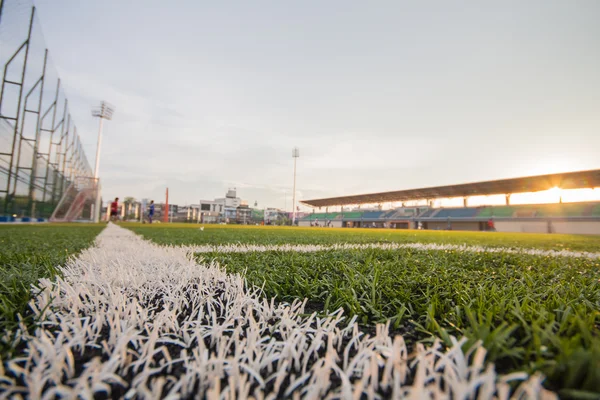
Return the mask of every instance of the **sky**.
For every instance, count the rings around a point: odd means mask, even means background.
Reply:
[[[404,189],[558,172],[600,168],[600,23],[600,2],[595,0],[463,1],[277,1],[228,2],[210,1],[35,0],[45,39],[65,89],[90,163],[94,161],[98,120],[91,118],[90,109],[104,99],[116,107],[114,118],[105,124],[100,171],[105,199],[130,196],[161,201],[168,186],[172,203],[181,205],[223,196],[228,188],[237,188],[238,195],[252,205],[291,209],[293,174],[292,148],[298,145],[297,192],[300,199]]]

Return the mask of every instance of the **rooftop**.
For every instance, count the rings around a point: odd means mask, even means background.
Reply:
[[[308,200],[302,200],[301,203],[313,207],[333,206],[388,202],[443,198],[521,193],[543,191],[558,187],[562,189],[572,189],[600,187],[600,169],[593,170],[561,173],[515,178],[461,184],[395,191]]]

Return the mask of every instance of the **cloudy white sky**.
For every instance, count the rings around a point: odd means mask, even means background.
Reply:
[[[595,0],[436,1],[233,1],[35,0],[45,37],[71,102],[71,107],[89,158],[93,162],[97,125],[88,110],[103,99],[116,106],[115,119],[106,124],[101,167],[105,198],[130,196],[162,199],[168,185],[173,203],[183,204],[222,196],[228,187],[237,187],[239,195],[253,205],[283,207],[286,189],[290,210],[293,167],[291,148],[299,146],[298,189],[300,199],[447,184],[555,172],[599,168],[600,128],[600,2]]]

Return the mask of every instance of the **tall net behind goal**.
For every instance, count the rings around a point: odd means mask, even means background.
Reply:
[[[94,211],[97,191],[100,185],[95,178],[87,177],[77,177],[70,185],[65,192],[51,216],[50,221],[53,222],[94,221]]]

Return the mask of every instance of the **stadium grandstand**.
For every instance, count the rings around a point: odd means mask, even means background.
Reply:
[[[459,230],[479,231],[492,230],[508,232],[562,233],[571,234],[600,234],[600,201],[563,202],[562,194],[579,189],[596,189],[600,187],[600,170],[591,170],[452,185],[309,200],[303,200],[302,203],[313,208],[313,213],[306,215],[298,221],[301,226],[360,227],[402,229]],[[554,192],[558,194],[557,202],[546,204],[513,204],[510,199],[522,193]],[[504,204],[469,206],[469,200],[481,196],[499,196],[504,196]],[[462,207],[434,207],[436,200],[462,198]],[[401,203],[400,207],[383,208],[387,204]],[[410,203],[420,203],[420,205],[406,205]],[[329,212],[329,208],[341,211]]]

